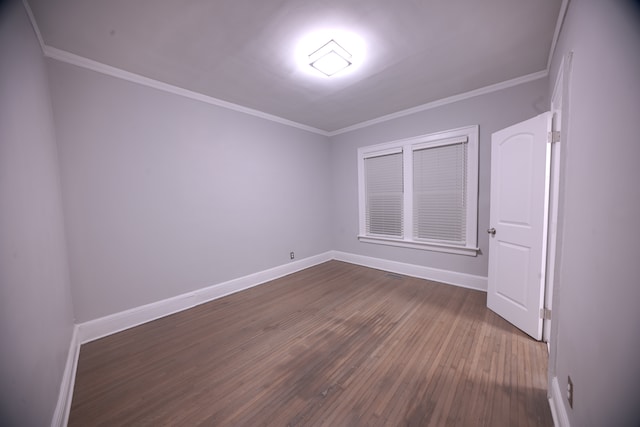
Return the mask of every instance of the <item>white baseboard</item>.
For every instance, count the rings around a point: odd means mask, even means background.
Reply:
[[[376,258],[338,251],[334,251],[333,259],[359,265],[420,278],[458,286],[487,292],[487,277],[480,276],[439,269]]]
[[[564,402],[557,377],[554,377],[550,386],[550,392],[549,403],[555,427],[570,427],[568,416]]]
[[[134,308],[96,319],[81,323],[77,325],[77,340],[80,344],[89,342],[192,307],[243,290],[253,287],[312,266],[334,259],[350,263],[440,282],[483,291],[487,290],[487,278],[479,276],[375,258],[337,251],[330,251],[321,254],[228,281],[159,301]]]
[[[159,301],[89,321],[78,324],[78,338],[80,345],[130,328],[195,306],[281,277],[330,260],[331,260],[334,252],[330,251],[325,253],[292,262],[266,270],[228,281]]]
[[[398,262],[337,251],[329,251],[324,253],[194,291],[75,325],[57,405],[52,422],[52,427],[61,427],[66,425],[69,417],[79,353],[80,345],[139,325],[261,284],[334,259],[350,263],[458,286],[487,292],[487,278],[468,274]]]
[[[78,340],[78,326],[74,325],[73,331],[66,362],[60,387],[58,399],[54,414],[51,423],[51,427],[63,427],[67,425],[71,406],[78,360],[80,344]]]

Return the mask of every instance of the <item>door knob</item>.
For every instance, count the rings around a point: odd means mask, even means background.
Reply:
[[[496,233],[496,229],[492,227],[492,228],[487,229],[487,233],[491,234],[493,237]]]

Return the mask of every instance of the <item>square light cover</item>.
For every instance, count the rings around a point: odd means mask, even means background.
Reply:
[[[331,76],[346,68],[352,64],[350,60],[353,56],[332,39],[327,43],[311,54],[309,55],[310,65],[328,76]]]

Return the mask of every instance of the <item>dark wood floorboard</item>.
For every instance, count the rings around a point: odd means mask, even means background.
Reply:
[[[393,274],[336,261],[332,261],[81,346],[69,426],[158,426],[162,425],[283,426],[553,426],[546,394],[547,353],[545,344],[534,341],[486,308],[486,293]]]

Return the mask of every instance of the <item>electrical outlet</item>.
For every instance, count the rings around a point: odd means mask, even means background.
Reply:
[[[570,408],[573,408],[573,391],[574,393],[573,383],[569,375],[568,377],[567,390],[567,397]]]
[[[295,255],[293,251],[291,252],[290,253],[290,258],[291,260],[295,259]]]

